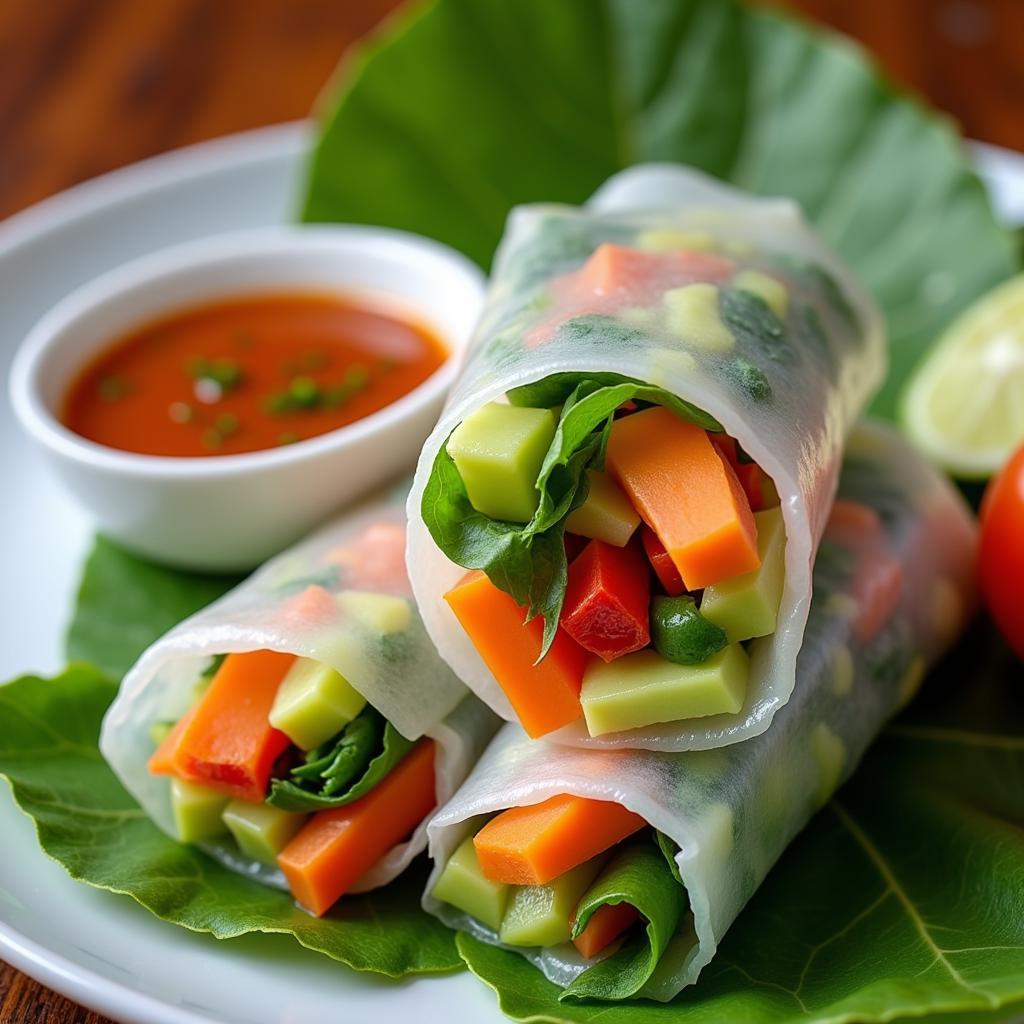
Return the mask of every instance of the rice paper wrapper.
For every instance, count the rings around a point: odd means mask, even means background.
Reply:
[[[516,720],[510,703],[442,598],[464,573],[437,548],[422,521],[421,501],[434,461],[451,432],[468,414],[512,389],[561,372],[613,372],[658,386],[712,415],[773,479],[780,497],[787,537],[786,580],[776,634],[751,643],[751,675],[745,707],[737,714],[713,716],[590,738],[581,720],[547,738],[560,742],[596,746],[676,750],[714,748],[760,734],[790,697],[810,603],[812,563],[834,494],[843,448],[852,425],[884,377],[886,361],[881,315],[870,297],[806,223],[796,204],[788,200],[756,198],[699,173],[673,165],[645,165],[615,175],[583,208],[535,204],[513,210],[497,258],[484,313],[450,400],[421,455],[409,501],[409,562],[414,590],[427,630],[444,658],[467,685],[507,721]],[[724,355],[702,347],[701,328],[671,323],[664,303],[658,304],[667,282],[651,279],[581,298],[563,283],[603,241],[650,249],[687,246],[694,281],[715,280],[723,295],[744,271],[758,271],[786,284],[788,296],[781,338],[753,323],[735,332],[736,348]],[[769,390],[751,386],[750,367],[762,373]],[[684,283],[676,266],[672,285]]]
[[[406,484],[368,501],[303,542],[271,560],[226,595],[175,627],[146,651],[125,678],[103,723],[100,746],[105,759],[154,822],[175,839],[168,780],[150,775],[146,764],[154,748],[148,730],[154,722],[177,720],[190,705],[195,683],[213,655],[269,649],[315,659],[336,669],[409,740],[427,735],[435,739],[438,804],[450,798],[497,728],[498,719],[466,690],[436,653],[426,633],[412,597],[404,562]],[[354,886],[354,892],[375,888],[395,878],[426,845],[425,821],[408,841],[395,847]],[[204,849],[226,865],[266,883],[286,888],[282,873],[241,856],[233,842],[203,844]],[[397,602],[373,602],[376,594],[401,599]]]
[[[439,812],[430,825],[430,853],[436,862],[423,905],[450,925],[497,945],[497,937],[480,923],[428,895],[454,848],[492,813],[512,806],[533,804],[563,793],[620,802],[680,845],[677,863],[689,897],[689,915],[641,995],[667,1001],[693,982],[711,960],[723,935],[791,840],[852,771],[886,720],[912,697],[927,670],[957,638],[972,612],[973,520],[958,493],[887,429],[870,427],[855,434],[844,467],[840,496],[872,507],[880,519],[880,533],[856,536],[838,520],[826,536],[815,572],[815,592],[793,697],[767,732],[747,742],[715,750],[672,753],[631,750],[590,750],[530,741],[517,725],[505,725],[453,800]],[[522,952],[554,983],[565,986],[588,965],[570,945]],[[898,592],[885,586],[897,569]],[[884,591],[896,596],[894,605],[880,598]]]

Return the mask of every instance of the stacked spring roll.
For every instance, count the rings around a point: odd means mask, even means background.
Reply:
[[[762,733],[791,695],[809,607],[813,560],[833,498],[844,442],[886,369],[880,319],[873,302],[787,201],[753,198],[689,170],[652,164],[613,177],[587,207],[531,206],[514,210],[497,259],[486,311],[447,409],[423,450],[410,499],[409,566],[427,631],[456,674],[503,718],[521,723],[530,736],[592,746],[679,750],[717,747]]]
[[[397,877],[426,846],[426,818],[455,791],[497,727],[497,718],[468,693],[435,653],[416,610],[405,571],[405,488],[370,502],[303,543],[274,559],[220,600],[185,621],[148,649],[126,677],[103,725],[100,749],[119,777],[159,827],[179,840],[196,844],[228,866],[268,884],[288,888],[306,909],[321,915],[346,892],[376,888]]]
[[[433,869],[423,905],[451,926],[521,952],[563,990],[563,998],[670,1000],[710,962],[721,938],[788,843],[848,775],[887,718],[911,698],[928,668],[958,636],[972,609],[973,520],[957,492],[886,428],[863,427],[855,434],[845,459],[839,493],[814,570],[814,595],[792,698],[767,732],[744,743],[710,751],[666,752],[585,749],[531,741],[517,725],[505,725],[452,801],[437,814],[429,828]]]

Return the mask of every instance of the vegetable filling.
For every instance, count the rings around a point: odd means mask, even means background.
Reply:
[[[637,995],[652,976],[669,942],[683,923],[689,904],[674,860],[678,849],[671,840],[650,828],[642,818],[618,804],[562,794],[535,805],[511,808],[496,815],[459,845],[433,885],[432,897],[473,917],[506,945],[520,947],[551,947],[571,942],[589,965],[561,993],[563,999],[625,999]]]
[[[321,662],[265,650],[216,657],[198,682],[195,702],[176,723],[157,723],[153,738],[159,742],[148,764],[151,774],[169,776],[172,815],[180,842],[234,841],[242,855],[282,871],[297,902],[320,917],[394,846],[409,836],[436,806],[433,740],[407,740],[337,672]]]

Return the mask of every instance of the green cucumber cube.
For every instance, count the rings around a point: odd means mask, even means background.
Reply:
[[[339,672],[318,661],[305,658],[298,658],[281,683],[269,715],[269,724],[287,735],[292,742],[303,750],[313,749],[334,736],[364,708],[366,701]]]
[[[535,486],[542,463],[554,435],[557,421],[552,410],[516,406],[492,402],[471,413],[453,432],[447,443],[447,450],[460,474],[473,508],[492,519],[524,523],[532,518],[539,502],[539,493]]]
[[[721,318],[719,308],[719,289],[713,284],[701,282],[670,289],[663,295],[667,331],[681,339],[691,347],[713,353],[727,353],[735,347],[736,339]]]
[[[699,611],[707,620],[725,629],[729,639],[733,643],[757,637],[766,636],[775,632],[785,579],[785,533],[781,510],[774,508],[754,513],[757,530],[760,567],[755,571],[717,583],[705,589]]]
[[[565,528],[571,533],[605,542],[618,547],[625,547],[639,525],[640,517],[619,485],[605,473],[592,470],[587,470],[589,489],[585,501],[568,516]]]
[[[750,666],[746,653],[739,644],[731,644],[700,664],[682,665],[671,662],[649,649],[626,655],[609,664],[595,658],[585,673],[580,698],[589,734],[594,736],[661,723],[719,714],[735,714],[742,709]]]
[[[222,814],[223,821],[233,836],[241,852],[247,856],[269,866],[275,866],[277,855],[297,832],[307,818],[305,814],[288,812],[264,803],[255,803],[234,799],[229,802]]]
[[[761,298],[777,317],[784,320],[787,314],[788,306],[788,291],[785,285],[778,279],[753,269],[743,269],[734,276],[732,282],[733,287],[755,295]]]
[[[572,869],[545,885],[513,886],[506,911],[499,931],[499,939],[508,945],[549,947],[569,941],[576,908],[607,859],[607,854],[602,854]]]
[[[399,633],[407,630],[411,621],[411,612],[409,600],[391,595],[368,591],[342,590],[336,598],[342,612],[351,617],[370,632],[380,635]]]
[[[225,832],[226,827],[222,819],[222,814],[229,801],[229,797],[215,790],[177,778],[172,778],[170,783],[172,810],[176,833],[181,842],[194,843],[217,837]]]
[[[450,858],[433,889],[432,894],[435,898],[465,912],[496,932],[500,929],[508,901],[510,885],[495,882],[485,877],[479,865],[472,836],[468,836]]]

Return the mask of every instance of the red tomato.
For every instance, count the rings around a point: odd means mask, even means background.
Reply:
[[[981,535],[979,557],[979,578],[982,595],[993,618],[1010,644],[1020,657],[1024,659],[1024,448],[1021,448],[987,487],[981,506]]]

